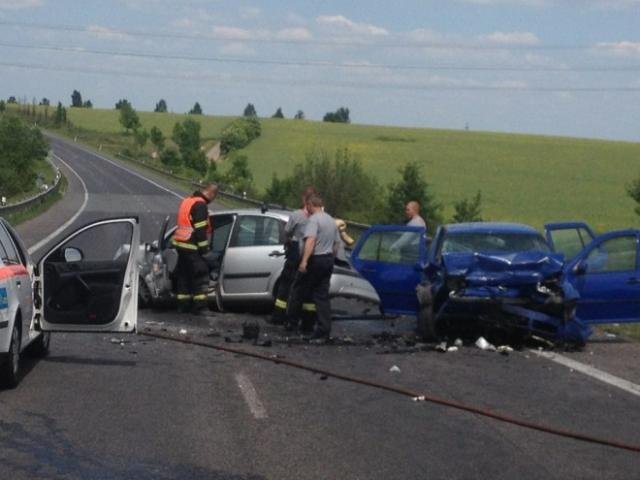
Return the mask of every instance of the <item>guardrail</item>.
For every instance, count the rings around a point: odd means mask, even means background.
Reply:
[[[27,198],[18,202],[4,205],[0,205],[0,216],[4,216],[24,210],[44,201],[46,197],[59,190],[62,176],[58,167],[47,157],[48,164],[49,162],[56,172],[56,174],[53,185],[49,187],[45,190],[29,198]]]
[[[293,211],[289,207],[277,204],[267,203],[263,201],[246,197],[245,195],[240,195],[230,192],[224,190],[224,185],[220,185],[219,196],[225,198],[250,206],[260,208],[265,207],[271,209],[276,209],[288,211]],[[187,182],[195,188],[200,187],[203,183],[197,180],[179,176],[170,171],[158,167],[147,162],[129,157],[121,153],[116,153],[115,156],[124,160],[142,165],[146,168],[180,181]],[[371,225],[345,220],[348,230],[356,236],[357,236]]]

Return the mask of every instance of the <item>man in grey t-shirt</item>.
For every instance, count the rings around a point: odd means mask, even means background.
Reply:
[[[301,208],[292,212],[285,227],[285,262],[282,273],[278,281],[278,285],[273,312],[271,319],[271,323],[276,324],[281,324],[286,322],[286,313],[292,284],[294,280],[300,262],[304,237],[304,230],[309,217],[309,213],[306,208],[306,200],[312,194],[316,193],[314,187],[308,186],[301,193]],[[303,324],[311,324],[315,323],[315,306],[309,301],[305,301],[302,306],[304,313],[304,319]]]
[[[310,340],[325,341],[329,339],[331,330],[331,310],[329,298],[330,279],[333,271],[334,260],[340,239],[335,220],[331,216],[324,212],[322,199],[317,195],[311,195],[307,201],[307,210],[311,213],[304,231],[304,248],[296,279],[292,287],[287,314],[290,325],[297,325],[302,308],[302,300],[310,295],[316,307],[318,322]]]

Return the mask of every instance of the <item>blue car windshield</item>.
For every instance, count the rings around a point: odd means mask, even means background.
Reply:
[[[540,252],[551,252],[550,248],[543,238],[537,234],[513,233],[448,233],[445,237],[441,249],[442,253],[461,253],[465,252],[490,253],[505,253],[535,251]]]

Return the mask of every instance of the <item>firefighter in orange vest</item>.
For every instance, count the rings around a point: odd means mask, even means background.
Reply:
[[[207,293],[209,282],[209,273],[215,261],[210,254],[210,240],[212,232],[212,227],[209,217],[208,206],[216,197],[218,193],[218,187],[214,184],[208,184],[183,200],[179,208],[177,218],[177,228],[171,241],[178,252],[177,275],[177,289],[178,311],[183,312],[189,312],[198,313],[207,307]]]

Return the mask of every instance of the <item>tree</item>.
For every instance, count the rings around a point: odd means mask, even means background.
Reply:
[[[298,110],[294,117],[294,119],[299,120],[303,120],[305,119],[305,115],[303,111],[302,110]]]
[[[626,188],[627,193],[637,204],[634,210],[637,215],[640,215],[640,178],[637,178],[630,183]]]
[[[201,107],[199,103],[197,101],[189,112],[189,114],[197,115],[201,115],[203,112]]]
[[[261,135],[261,125],[257,117],[243,117],[235,120],[224,128],[221,135],[221,150],[224,155],[234,150],[237,150],[245,147],[252,141]]]
[[[274,114],[273,113],[272,118],[274,118],[283,119],[284,117],[281,107],[278,107],[278,108]]]
[[[376,212],[380,209],[380,188],[374,177],[367,173],[358,157],[354,156],[350,150],[345,148],[336,150],[333,155],[324,150],[313,150],[306,154],[304,163],[296,165],[293,170],[291,184],[296,194],[293,201],[297,204],[297,193],[303,190],[305,186],[312,185],[317,189],[324,201],[326,209],[334,216],[345,218],[358,218],[364,221],[374,221]]]
[[[154,111],[158,113],[166,113],[168,110],[166,101],[164,99],[160,99],[156,104],[155,109]]]
[[[244,110],[243,115],[245,117],[257,117],[257,113],[255,108],[253,104],[252,103],[248,103]]]
[[[161,130],[157,126],[153,126],[150,131],[150,139],[151,143],[155,146],[158,152],[162,152],[165,147],[165,142],[166,140]]]
[[[90,100],[86,100],[83,104],[83,108],[92,108],[93,106],[92,102]]]
[[[207,167],[206,157],[200,148],[201,142],[200,131],[201,127],[200,123],[192,119],[186,119],[183,123],[175,123],[172,136],[173,141],[178,145],[181,156],[182,162],[185,166],[194,170],[202,174],[206,173]]]
[[[149,138],[149,133],[147,130],[139,128],[139,129],[134,130],[133,134],[135,143],[138,148],[138,150],[142,150],[146,144]]]
[[[166,166],[172,169],[176,169],[180,166],[181,162],[180,157],[178,153],[175,149],[166,149],[161,153],[160,158],[161,162]]]
[[[398,170],[402,179],[397,183],[388,184],[388,195],[385,216],[386,223],[403,223],[406,221],[403,214],[406,203],[410,201],[417,201],[421,206],[422,215],[426,220],[429,227],[432,228],[442,223],[441,204],[437,203],[433,195],[429,190],[429,185],[423,178],[419,167],[416,162],[410,162]]]
[[[66,123],[67,119],[66,108],[63,106],[61,102],[58,102],[54,116],[54,124],[56,127],[60,127],[62,125]]]
[[[0,113],[6,112],[5,111],[6,109],[6,105],[4,100],[0,100]]]
[[[141,127],[139,118],[136,112],[128,101],[120,106],[120,114],[119,121],[127,133],[132,130],[134,131]]]
[[[39,129],[29,126],[17,117],[9,116],[1,116],[0,121],[0,163],[0,192],[6,196],[10,196],[27,191],[33,187],[37,175],[35,169],[36,162],[44,159],[48,152],[48,145]]]
[[[283,206],[294,206],[299,199],[297,197],[297,192],[294,191],[293,178],[289,176],[281,180],[274,172],[270,185],[266,189],[263,199],[266,203],[271,203]]]
[[[50,104],[50,100],[48,98],[44,97],[43,97],[39,103],[40,106],[49,106]]]
[[[7,104],[17,104],[17,100],[15,96],[10,96],[7,101]]]
[[[118,110],[122,109],[122,107],[126,105],[127,106],[131,108],[132,106],[132,104],[126,99],[121,99],[117,101],[115,105],[115,109]]]
[[[350,115],[349,109],[344,107],[340,107],[334,112],[327,112],[323,118],[323,122],[344,123],[350,123],[349,115]]]
[[[83,104],[82,97],[79,91],[78,90],[74,90],[71,96],[72,103],[71,104],[72,107],[82,108]]]
[[[451,222],[457,223],[466,222],[477,222],[482,221],[481,212],[481,192],[479,189],[477,193],[472,199],[465,198],[458,202],[454,203],[455,212]]]
[[[234,155],[231,159],[231,166],[224,176],[222,178],[222,182],[228,187],[238,192],[251,192],[253,189],[253,176],[248,163],[248,157],[245,155]]]

